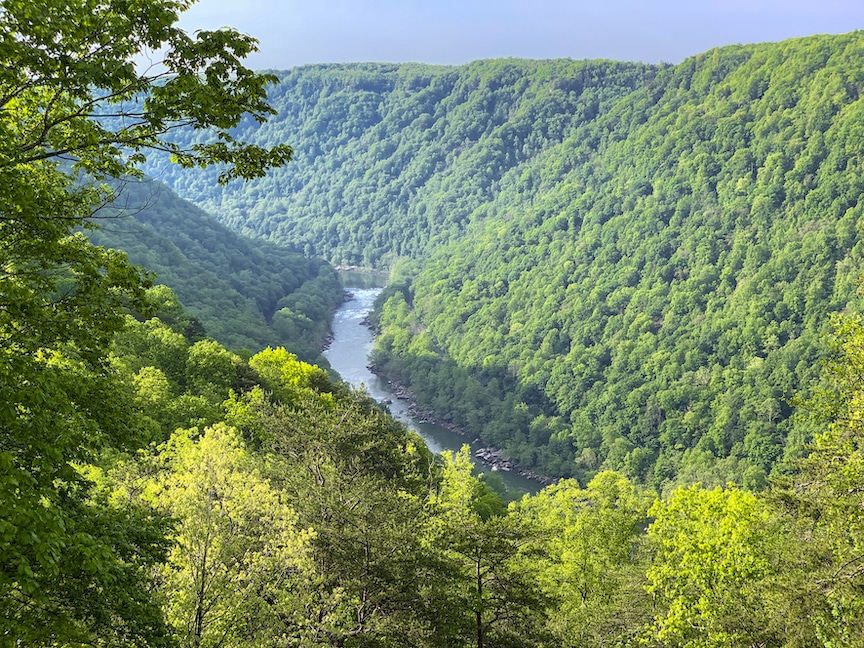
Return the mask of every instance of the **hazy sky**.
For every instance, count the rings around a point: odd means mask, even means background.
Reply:
[[[248,59],[249,67],[282,69],[308,63],[362,61],[419,62],[456,64],[490,57],[555,58],[599,58],[651,62],[676,62],[715,46],[737,43],[771,41],[817,33],[841,33],[864,28],[864,0],[570,0],[278,0],[202,0],[184,15],[182,25],[189,30],[230,26],[259,39],[261,52]]]

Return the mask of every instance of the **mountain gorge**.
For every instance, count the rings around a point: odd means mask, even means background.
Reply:
[[[855,33],[716,49],[671,67],[597,62],[482,61],[462,67],[360,65],[314,66],[281,73],[270,94],[282,116],[258,131],[239,131],[262,142],[297,141],[295,163],[245,187],[219,189],[206,172],[171,176],[155,162],[150,169],[234,228],[341,261],[382,266],[408,256],[419,270],[413,281],[393,287],[379,317],[380,341],[375,361],[384,372],[410,385],[424,404],[528,466],[550,474],[588,478],[600,467],[611,467],[663,489],[681,481],[758,485],[800,454],[810,434],[807,423],[793,420],[792,399],[813,387],[827,352],[823,337],[830,329],[829,315],[857,305],[856,283],[860,270],[862,74],[862,34]]]
[[[319,135],[314,163],[281,173],[291,154],[278,129],[251,128],[273,114],[264,90],[270,79],[243,66],[256,41],[230,29],[189,33],[174,25],[187,4],[166,0],[71,2],[7,0],[0,9],[0,586],[0,648],[251,648],[272,647],[417,648],[860,648],[864,634],[864,329],[856,287],[861,265],[862,34],[723,48],[672,66],[559,62],[486,61],[459,68],[365,65],[313,67],[279,75],[294,80],[295,121]],[[328,258],[391,266],[391,284],[381,292],[374,316],[377,369],[410,387],[422,404],[521,463],[564,479],[507,504],[495,490],[502,480],[476,472],[468,447],[437,455],[375,400],[282,347],[252,350],[286,338],[297,352],[316,354],[341,288],[329,263],[307,255],[314,247]],[[218,217],[273,241],[247,240],[144,176],[140,166],[149,155],[152,173],[219,202]],[[282,225],[291,173],[305,222]],[[135,55],[160,49],[169,72],[134,65]],[[185,170],[170,174],[157,155],[167,151]],[[258,179],[229,191],[220,181]],[[216,176],[193,169],[217,164]]]

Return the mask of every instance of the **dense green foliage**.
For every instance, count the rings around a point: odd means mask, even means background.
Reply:
[[[298,142],[297,164],[243,187],[221,188],[213,180],[216,171],[171,175],[157,159],[151,166],[184,195],[215,211],[235,229],[344,262],[385,266],[411,256],[420,275],[387,305],[377,360],[382,371],[407,383],[426,405],[532,470],[588,480],[598,469],[613,468],[662,490],[699,480],[719,486],[729,480],[760,488],[772,471],[787,470],[811,432],[793,422],[790,398],[816,381],[829,313],[855,305],[860,259],[862,74],[854,63],[862,54],[861,33],[714,49],[673,67],[602,62],[494,60],[457,67],[403,65],[310,66],[282,73],[269,95],[283,115],[266,125],[243,124],[236,131],[261,143]],[[177,141],[191,143],[205,137],[185,130]]]
[[[263,145],[291,141],[296,147],[295,163],[245,185],[220,187],[215,181],[217,171],[177,172],[155,157],[145,168],[233,229],[339,262],[384,268],[402,256],[418,257],[435,245],[460,237],[474,210],[496,196],[507,174],[517,178],[523,165],[562,141],[576,125],[589,122],[609,108],[613,101],[652,78],[655,69],[641,65],[606,62],[492,60],[457,67],[375,64],[309,66],[278,74],[279,83],[269,89],[268,98],[280,114],[260,128],[251,121],[237,129],[239,134]],[[205,135],[184,131],[175,135],[183,143],[205,141]]]
[[[128,451],[148,441],[131,393],[132,384],[119,380],[106,354],[114,336],[125,324],[124,309],[147,312],[146,277],[119,252],[92,245],[78,230],[97,207],[112,196],[107,186],[77,183],[74,178],[86,174],[97,182],[132,174],[150,149],[170,150],[183,164],[225,163],[223,179],[258,176],[290,159],[290,147],[266,149],[238,141],[227,133],[245,113],[260,121],[271,113],[264,90],[268,78],[244,68],[240,60],[254,48],[254,41],[229,30],[188,35],[174,25],[186,4],[160,0],[104,1],[3,0],[0,9],[0,383],[0,645],[103,646],[159,646],[171,641],[158,603],[151,597],[151,570],[168,552],[164,522],[151,512],[107,502],[83,475],[84,468],[104,453]],[[179,127],[211,128],[223,135],[217,144],[186,149],[164,141],[166,133]],[[166,60],[158,72],[136,70],[134,57],[160,49]],[[117,116],[113,125],[95,117]]]
[[[813,385],[826,352],[822,344],[829,314],[857,304],[856,285],[862,259],[864,74],[855,62],[864,55],[864,33],[714,50],[664,70],[526,167],[517,182],[505,185],[462,240],[439,249],[408,288],[392,291],[380,317],[378,364],[385,372],[402,378],[428,404],[529,467],[553,474],[589,478],[598,468],[613,468],[662,490],[697,481],[720,485],[729,480],[759,488],[772,470],[785,471],[810,433],[791,419],[793,395]]]
[[[97,484],[106,506],[135,510],[141,518],[161,519],[168,550],[151,572],[155,596],[179,646],[413,646],[424,647],[503,646],[748,648],[755,645],[785,648],[860,646],[862,586],[860,534],[862,327],[856,318],[839,324],[834,340],[838,358],[826,375],[825,392],[809,405],[823,429],[798,476],[759,494],[735,488],[680,487],[663,499],[614,471],[603,471],[584,487],[567,479],[507,507],[473,472],[467,449],[434,459],[417,436],[385,414],[374,402],[281,349],[266,349],[247,362],[211,341],[192,344],[161,320],[138,321],[129,317],[112,350],[116,384],[133,389],[135,407],[152,443],[137,453],[110,453],[82,472]]]
[[[794,463],[798,471],[759,494],[734,487],[680,487],[661,497],[618,472],[601,471],[584,485],[569,479],[505,507],[483,479],[473,475],[467,449],[435,459],[417,437],[367,398],[281,348],[267,348],[247,360],[201,335],[168,287],[148,287],[147,275],[117,251],[95,246],[79,232],[96,206],[114,197],[109,188],[79,183],[79,170],[101,180],[126,176],[149,147],[172,148],[185,164],[230,161],[225,177],[257,175],[288,157],[285,148],[243,147],[226,134],[219,145],[180,150],[160,140],[175,122],[230,129],[245,110],[264,118],[263,79],[238,61],[255,44],[231,31],[201,32],[193,40],[174,27],[181,4],[151,0],[130,3],[52,2],[5,0],[0,9],[0,347],[0,646],[241,648],[302,646],[455,648],[465,646],[746,648],[757,645],[784,648],[861,646],[864,615],[862,409],[864,329],[856,316],[835,317],[832,360],[809,404],[818,431],[809,456]],[[421,326],[408,330],[410,289],[393,289],[380,321],[396,344],[435,357]],[[129,64],[130,56],[165,43],[172,78],[155,88]],[[108,103],[129,119],[117,132],[88,114],[97,103]],[[421,276],[412,299],[419,310],[431,308]],[[56,164],[67,152],[78,159],[74,176]],[[529,416],[533,403],[515,403],[514,412]],[[148,101],[127,106],[144,91]],[[820,184],[835,177],[816,171]]]
[[[203,211],[178,197],[159,182],[127,180],[120,187],[118,197],[110,208],[101,209],[94,220],[100,228],[87,234],[94,243],[126,252],[130,261],[154,271],[158,283],[168,285],[178,297],[190,315],[200,320],[208,334],[231,348],[257,351],[268,346],[286,346],[306,360],[322,362],[320,354],[333,312],[342,298],[343,291],[335,271],[323,261],[309,258],[271,244],[251,241],[227,229]]]

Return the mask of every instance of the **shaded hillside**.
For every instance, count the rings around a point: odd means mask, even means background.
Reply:
[[[309,66],[278,73],[279,83],[269,89],[269,98],[280,114],[261,127],[251,122],[239,134],[264,146],[289,141],[295,149],[294,162],[260,180],[220,188],[215,181],[218,170],[180,170],[163,160],[150,160],[147,173],[167,182],[185,198],[195,201],[233,229],[328,258],[334,262],[384,267],[400,256],[419,257],[434,245],[458,238],[477,207],[493,199],[525,163],[566,138],[576,127],[592,121],[616,100],[654,76],[655,68],[630,63],[508,60],[481,61],[458,67],[420,65],[366,64]]]
[[[723,484],[728,478],[755,487],[801,452],[809,431],[791,419],[793,395],[812,386],[825,353],[821,341],[831,314],[855,301],[860,262],[862,111],[861,33],[716,49],[676,65],[655,67],[605,62],[487,60],[460,67],[378,65],[314,66],[283,73],[271,93],[282,116],[259,130],[240,130],[265,145],[287,140],[297,144],[297,158],[288,169],[239,189],[222,190],[204,172],[166,177],[186,195],[219,208],[225,222],[241,231],[296,245],[337,260],[380,266],[406,255],[420,260],[421,274],[381,312],[382,337],[377,360],[384,371],[411,384],[423,402],[535,470],[587,478],[605,466],[666,489],[680,480]]]
[[[229,347],[256,350],[269,346],[285,345],[309,360],[321,361],[319,355],[334,310],[342,298],[342,288],[335,272],[324,260],[307,258],[300,254],[260,241],[253,241],[238,235],[220,224],[208,214],[178,196],[164,185],[154,181],[124,183],[116,202],[119,209],[106,209],[96,215],[99,229],[89,234],[95,243],[127,252],[131,261],[156,273],[158,283],[164,283],[173,289],[190,314],[200,319],[209,334]]]
[[[791,399],[814,382],[826,353],[823,341],[830,314],[856,302],[856,280],[861,272],[864,169],[863,33],[713,50],[668,69],[524,169],[520,186],[509,186],[483,210],[486,217],[462,241],[440,249],[410,288],[395,292],[383,309],[378,361],[383,369],[408,381],[427,403],[528,465],[557,474],[587,476],[605,465],[661,487],[679,480],[724,483],[728,478],[757,487],[767,474],[801,451],[806,429],[793,423]],[[536,200],[524,202],[522,187],[539,187]]]

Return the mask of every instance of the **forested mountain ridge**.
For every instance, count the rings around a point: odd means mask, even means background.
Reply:
[[[808,434],[806,425],[792,420],[792,398],[812,387],[827,351],[823,341],[831,313],[859,305],[856,286],[862,267],[864,75],[864,32],[714,50],[664,70],[523,170],[523,185],[544,185],[533,201],[526,202],[519,186],[505,186],[462,240],[439,249],[410,287],[394,294],[381,313],[382,338],[377,360],[382,369],[405,380],[431,405],[523,462],[557,474],[588,476],[599,467],[613,467],[662,489],[679,482],[759,484],[799,453]],[[471,416],[480,404],[486,414],[481,421]]]
[[[533,469],[586,479],[605,466],[664,488],[683,482],[764,484],[766,476],[800,454],[809,433],[804,423],[793,423],[791,399],[815,383],[830,315],[855,304],[860,262],[861,32],[713,49],[672,67],[599,62],[493,60],[457,67],[367,64],[312,66],[283,73],[271,93],[282,119],[258,129],[249,122],[237,132],[270,145],[292,137],[299,151],[294,164],[244,188],[221,190],[205,172],[164,175],[182,194],[221,211],[226,222],[242,231],[323,253],[333,260],[384,266],[404,255],[421,260],[421,274],[384,312],[377,361],[382,370],[409,383],[424,403]]]
[[[457,67],[410,64],[360,64],[308,66],[277,74],[279,82],[268,89],[268,97],[280,114],[261,127],[250,121],[240,126],[237,133],[261,144],[290,142],[296,151],[293,164],[244,185],[220,187],[215,181],[218,170],[177,170],[158,157],[148,162],[147,171],[236,230],[339,262],[385,268],[400,256],[420,257],[437,244],[460,237],[475,209],[495,198],[506,175],[519,178],[518,168],[561,141],[575,128],[596,118],[617,100],[654,76],[656,67],[604,61],[533,61],[508,59],[481,61]],[[186,131],[175,134],[184,145],[207,135]]]
[[[467,449],[435,458],[417,437],[368,398],[279,347],[244,358],[211,340],[188,334],[188,318],[167,287],[157,286],[121,252],[92,244],[80,230],[116,193],[108,183],[129,176],[152,149],[174,148],[162,139],[178,122],[202,129],[229,129],[248,111],[263,121],[271,112],[263,98],[266,79],[241,65],[256,43],[229,29],[188,34],[175,25],[185,4],[167,0],[142,0],[132,12],[125,1],[69,2],[5,0],[0,15],[0,473],[0,647],[243,648],[282,646],[362,648],[589,647],[860,648],[864,634],[862,388],[864,377],[864,331],[860,317],[838,317],[824,386],[811,405],[825,417],[806,460],[795,462],[796,473],[757,494],[728,484],[721,488],[685,487],[661,496],[613,471],[601,471],[585,485],[567,479],[505,507],[483,479],[473,474]],[[220,132],[224,146],[173,149],[179,160],[202,165],[228,161],[227,177],[257,177],[291,157],[288,147],[259,148]],[[133,65],[137,56],[163,51],[169,77]],[[100,119],[107,107],[121,117],[112,127]],[[394,315],[410,318],[402,286],[402,301]],[[74,157],[72,174],[58,160]]]
[[[92,222],[98,227],[87,234],[97,244],[125,251],[132,262],[156,273],[157,282],[171,287],[190,315],[198,318],[208,333],[230,348],[258,351],[268,346],[286,346],[307,361],[325,362],[320,354],[333,312],[342,298],[343,289],[335,272],[329,264],[263,241],[253,241],[231,231],[199,208],[180,198],[164,184],[151,180],[126,180],[119,184],[114,203],[98,212]]]

